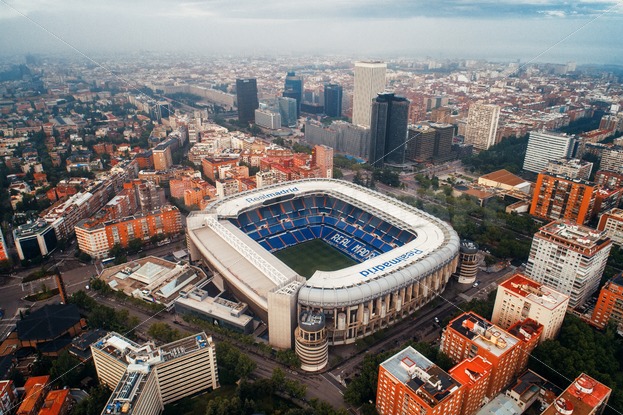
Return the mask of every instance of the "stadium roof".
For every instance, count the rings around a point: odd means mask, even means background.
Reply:
[[[408,230],[417,237],[409,243],[350,267],[335,271],[316,271],[299,292],[299,302],[311,305],[333,306],[355,304],[404,287],[426,276],[453,260],[459,250],[459,238],[453,229],[443,221],[385,195],[344,181],[328,179],[308,179],[284,183],[241,193],[209,205],[204,212],[192,212],[187,221],[190,237],[203,255],[222,264],[221,270],[232,273],[233,283],[250,288],[253,294],[263,297],[264,301],[269,290],[294,278],[297,274],[227,220],[231,218],[237,218],[240,213],[255,209],[270,201],[290,195],[301,196],[316,194],[326,194],[358,207],[399,228]],[[214,243],[214,236],[218,236],[227,243]]]

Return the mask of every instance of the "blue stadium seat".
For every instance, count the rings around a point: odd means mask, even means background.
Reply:
[[[315,237],[311,230],[309,228],[305,227],[300,230],[303,235],[305,238],[305,240],[310,240],[315,239]]]
[[[290,235],[292,234],[286,232],[281,235],[281,238],[287,246],[291,246],[297,244],[297,242],[293,235]]]

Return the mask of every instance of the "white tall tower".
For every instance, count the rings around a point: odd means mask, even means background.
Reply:
[[[370,128],[371,118],[371,109],[372,101],[377,95],[385,90],[386,82],[386,75],[387,63],[375,61],[373,62],[355,62],[354,81],[353,110],[352,123],[359,126]]]
[[[475,103],[470,106],[468,114],[468,118],[466,127],[465,140],[465,144],[472,144],[475,149],[480,150],[486,150],[496,143],[496,136],[500,111],[500,106],[489,104]]]

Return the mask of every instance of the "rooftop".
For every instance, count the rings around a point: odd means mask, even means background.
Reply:
[[[468,312],[463,314],[450,322],[449,326],[454,330],[471,341],[479,347],[487,350],[496,356],[500,356],[510,350],[517,344],[519,340],[501,328],[492,324],[491,322],[472,312]]]
[[[566,411],[572,411],[573,415],[585,415],[593,414],[594,409],[607,400],[612,390],[606,386],[587,375],[582,373],[541,415],[557,415]]]
[[[480,356],[476,356],[470,359],[465,359],[449,370],[449,374],[463,385],[470,385],[476,383],[484,376],[491,372],[492,368],[492,364],[482,357]]]
[[[60,390],[54,390],[49,392],[46,397],[43,405],[40,411],[39,410],[39,415],[59,415],[65,406],[69,396],[70,396],[70,389],[62,389]]]
[[[519,407],[512,398],[505,395],[498,395],[491,401],[486,405],[479,410],[476,414],[479,415],[514,415],[522,413],[521,409]]]
[[[462,385],[453,378],[446,372],[441,369],[413,348],[410,346],[386,360],[380,365],[394,377],[401,382],[405,384],[431,407],[434,407],[461,387]]]
[[[17,238],[27,237],[33,235],[41,233],[51,227],[46,221],[42,219],[38,219],[37,221],[32,222],[21,225],[14,231]]]
[[[510,172],[504,169],[496,171],[481,176],[482,179],[498,182],[507,185],[512,186],[516,186],[521,184],[528,183],[527,181],[518,176],[517,176]]]
[[[524,275],[518,273],[501,283],[500,286],[513,293],[526,298],[535,303],[537,303],[549,309],[556,309],[559,305],[567,303],[570,296],[568,296],[530,279]]]
[[[548,236],[571,244],[583,249],[587,249],[596,248],[610,240],[605,235],[605,233],[586,226],[578,225],[572,222],[563,220],[558,220],[541,227],[536,235],[541,236]]]
[[[509,333],[519,339],[526,342],[531,340],[533,337],[541,335],[543,329],[543,325],[534,320],[528,318],[522,321],[519,321],[512,325],[508,330]]]
[[[23,341],[28,340],[49,340],[54,339],[65,334],[67,330],[81,321],[80,314],[78,308],[75,304],[64,305],[60,304],[53,304],[51,305],[46,305],[17,322],[16,327],[19,339]]]

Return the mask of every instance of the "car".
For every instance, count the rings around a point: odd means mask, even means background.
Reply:
[[[478,281],[476,282],[471,286],[475,288],[479,286],[479,282]]]
[[[438,317],[434,317],[434,322],[437,324],[439,324],[440,321]]]

